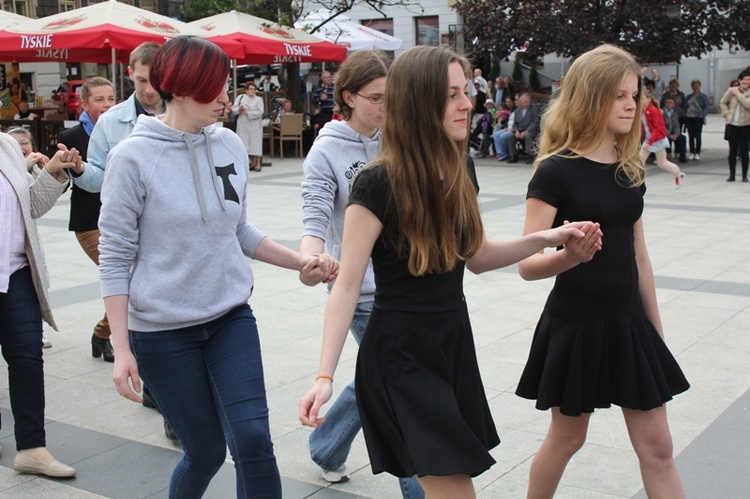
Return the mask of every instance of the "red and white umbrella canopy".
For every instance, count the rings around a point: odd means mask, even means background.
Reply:
[[[388,51],[399,50],[403,44],[402,40],[363,25],[352,20],[348,16],[340,15],[331,18],[331,11],[316,11],[306,15],[294,25],[301,30],[306,26],[319,24],[326,19],[330,19],[321,26],[313,35],[345,47],[349,51],[368,49],[378,49]]]
[[[16,60],[74,60],[82,62],[111,62],[111,49],[118,50],[118,60],[126,62],[130,52],[141,43],[151,41],[161,44],[174,37],[182,35],[192,35],[205,37],[205,33],[185,23],[113,0],[104,2],[38,19],[19,21],[0,30],[0,57],[12,56]],[[230,58],[244,54],[241,44],[227,40],[221,46]],[[81,56],[71,57],[73,53]]]
[[[244,56],[237,58],[238,64],[256,64],[322,62],[342,61],[346,59],[346,49],[296,29],[276,24],[264,19],[235,11],[230,11],[188,23],[192,27],[201,28],[207,34],[207,38],[220,45],[224,40],[234,40],[244,44]]]

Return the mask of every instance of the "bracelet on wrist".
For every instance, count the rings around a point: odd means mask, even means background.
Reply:
[[[320,379],[327,379],[331,381],[332,384],[334,380],[333,377],[328,375],[321,374],[316,377],[316,381],[318,381]]]

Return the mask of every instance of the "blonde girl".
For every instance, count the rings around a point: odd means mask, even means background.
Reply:
[[[560,93],[544,113],[538,165],[528,188],[524,234],[565,225],[567,220],[583,218],[598,221],[604,235],[601,245],[585,245],[583,240],[571,240],[558,251],[546,254],[542,251],[519,263],[519,273],[527,281],[557,276],[535,332],[529,357],[516,392],[521,397],[536,400],[536,409],[550,410],[551,420],[547,436],[531,464],[528,498],[552,498],[567,464],[584,443],[591,413],[596,409],[620,405],[638,461],[648,497],[669,498],[685,497],[674,459],[665,403],[690,386],[666,345],[656,299],[652,268],[644,240],[642,215],[645,173],[639,153],[641,101],[642,91],[638,65],[628,52],[605,44],[577,58],[563,82]]]

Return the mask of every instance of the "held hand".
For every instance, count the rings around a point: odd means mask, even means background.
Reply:
[[[136,361],[131,352],[116,352],[113,374],[113,380],[119,394],[124,397],[140,404],[142,400],[138,394],[141,390],[141,385]]]
[[[83,172],[83,164],[80,155],[76,149],[66,150],[63,145],[45,166],[45,167],[50,174],[54,174],[66,168],[72,169],[77,172]]]
[[[317,254],[307,257],[308,259],[300,272],[299,278],[302,283],[308,286],[313,286],[322,283],[327,283],[335,279],[338,274],[338,262],[331,256],[327,254]]]
[[[321,254],[317,255],[321,260],[321,263],[326,262],[321,267],[325,269],[328,275],[322,282],[325,284],[330,282],[336,279],[338,275],[339,267],[339,262],[332,256],[328,254]]]
[[[600,251],[602,247],[602,238],[603,234],[598,223],[587,223],[587,225],[581,229],[585,234],[582,238],[570,238],[564,244],[564,250],[568,258],[577,264],[587,262],[593,258],[597,251]],[[564,226],[571,225],[566,219]]]
[[[25,158],[27,169],[27,171],[31,172],[34,166],[38,164],[40,168],[43,168],[44,166],[49,160],[46,156],[41,153],[37,152],[32,152]]]
[[[572,222],[556,228],[547,230],[542,232],[546,239],[546,247],[554,247],[564,245],[570,238],[579,239],[585,237],[586,233],[590,230],[592,225],[596,225],[598,231],[598,224],[594,224],[593,222]]]
[[[326,379],[322,378],[317,380],[313,388],[304,395],[300,400],[298,405],[299,411],[299,420],[303,425],[315,428],[320,424],[325,423],[325,418],[318,418],[320,408],[330,399],[332,392],[332,383]]]

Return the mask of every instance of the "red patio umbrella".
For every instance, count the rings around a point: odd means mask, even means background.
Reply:
[[[202,29],[209,40],[213,41],[219,45],[228,41],[240,42],[244,49],[244,55],[236,58],[238,64],[258,64],[324,62],[342,61],[346,59],[346,49],[342,47],[296,29],[276,24],[264,19],[235,11],[230,11],[188,23],[189,26]]]
[[[25,61],[112,62],[114,56],[120,62],[127,62],[130,52],[143,42],[151,41],[162,44],[169,39],[181,35],[205,36],[204,32],[185,23],[113,0],[37,19],[19,20],[5,26],[0,26],[0,59],[7,59],[21,62]],[[224,40],[218,43],[230,58],[242,57],[244,53],[242,45],[232,40]]]

